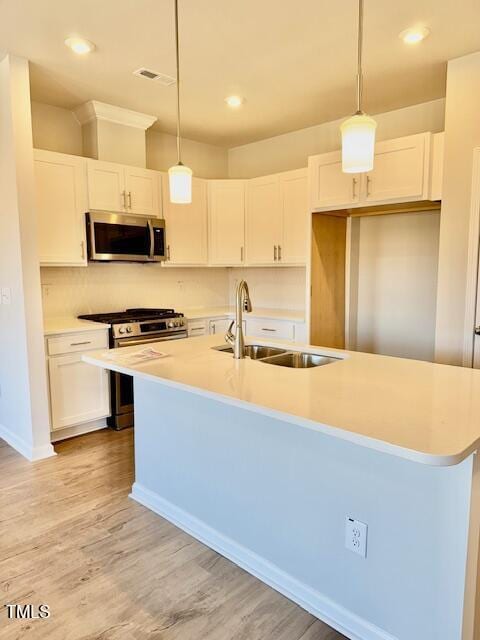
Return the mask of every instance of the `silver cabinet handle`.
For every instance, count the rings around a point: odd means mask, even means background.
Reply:
[[[129,191],[128,194],[129,207],[131,210],[132,206],[132,198],[131,191]]]
[[[366,195],[367,197],[370,196],[370,187],[372,180],[370,176],[368,174],[366,177]]]
[[[121,194],[123,198],[123,208],[126,209],[127,209],[126,195],[126,191],[124,189],[121,193]]]
[[[83,240],[80,244],[81,248],[81,259],[84,260],[85,258],[85,244]]]
[[[260,330],[270,332],[274,332],[278,331],[276,329],[268,328],[263,328]]]
[[[357,180],[358,179],[354,178],[352,180],[352,195],[353,199],[356,199],[356,190]]]
[[[170,261],[171,257],[170,259],[170,245],[167,245],[167,261]]]
[[[240,248],[240,261],[243,262],[244,260],[244,248],[242,245]]]
[[[475,333],[476,335],[480,335],[480,326],[476,326],[475,329]]]
[[[211,323],[211,328],[213,331],[213,335],[217,334],[216,333],[216,326],[214,322],[212,325]]]
[[[281,245],[278,245],[278,259],[280,262],[282,258],[281,251]]]
[[[274,261],[277,261],[277,245],[274,245]]]
[[[82,341],[84,342],[79,342],[71,343],[70,346],[81,346],[91,344],[91,341]]]

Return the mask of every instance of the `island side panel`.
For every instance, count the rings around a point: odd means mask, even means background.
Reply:
[[[147,380],[135,378],[135,456],[136,478],[132,496],[239,564],[353,639],[460,640],[462,636],[463,599],[465,587],[473,455],[454,467],[431,467],[374,451],[312,430]],[[348,515],[368,524],[368,544],[366,560],[345,549],[345,519]]]

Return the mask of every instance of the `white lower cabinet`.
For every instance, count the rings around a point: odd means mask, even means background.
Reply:
[[[249,337],[274,338],[278,339],[293,340],[295,339],[295,323],[284,320],[253,318],[246,318],[246,332]]]
[[[194,320],[188,321],[187,326],[188,337],[193,337],[207,335],[207,330],[208,322],[205,318],[200,320]]]
[[[226,318],[214,318],[209,320],[209,335],[218,335],[223,337],[227,330],[231,322],[231,319],[224,317]]]
[[[96,349],[103,342],[102,346],[107,348],[108,340],[106,332],[88,332],[90,333],[72,334],[61,338],[65,345],[63,354],[50,356],[48,360],[48,366],[50,393],[51,425],[53,431],[57,431],[65,428],[92,422],[108,416],[110,412],[109,377],[108,371],[83,362],[82,355],[87,352],[90,343],[95,344]],[[48,341],[55,341],[51,345],[58,345],[58,338],[47,338],[47,353],[58,353],[58,349],[53,349]],[[83,351],[78,350],[83,343]]]

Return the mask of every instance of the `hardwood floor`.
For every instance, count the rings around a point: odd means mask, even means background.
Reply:
[[[31,464],[0,440],[0,639],[5,640],[142,640],[147,638],[157,640],[340,640],[344,638],[290,601],[158,516],[128,498],[133,476],[132,432],[105,430],[60,443],[56,447],[59,456]],[[52,617],[42,620],[8,620],[5,605],[7,604],[49,604]]]

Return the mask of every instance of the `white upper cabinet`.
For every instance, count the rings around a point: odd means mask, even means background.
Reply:
[[[127,201],[126,198],[124,166],[119,164],[94,160],[87,160],[88,186],[88,191],[89,209],[94,210],[117,211],[126,212]]]
[[[344,174],[341,169],[341,152],[328,153],[309,158],[310,209],[314,211],[325,211],[413,201],[429,200],[431,196],[431,155],[432,133],[423,133],[377,143],[375,147],[374,169],[366,174]]]
[[[309,157],[308,166],[310,185],[310,201],[312,209],[335,208],[349,207],[358,203],[360,198],[360,174],[347,174],[342,171],[341,151]]]
[[[163,204],[166,229],[167,257],[166,265],[206,265],[208,260],[207,249],[207,181],[199,178],[193,178],[192,193],[192,204],[171,204],[169,197],[168,175],[164,174],[163,179],[163,189],[164,199]]]
[[[161,198],[159,173],[151,170],[95,160],[88,160],[88,181],[89,209],[94,210],[116,211],[155,217],[161,216]]]
[[[86,160],[80,157],[40,150],[34,150],[34,164],[38,221],[38,232],[40,261],[41,265],[72,266],[86,266],[85,212],[87,211],[87,193]]]
[[[247,184],[246,231],[246,263],[254,265],[268,264],[278,266],[292,264],[305,264],[307,252],[308,210],[308,181],[306,169],[302,169],[249,180]]]
[[[281,264],[305,264],[307,256],[307,235],[309,219],[308,214],[308,173],[306,168],[295,171],[291,171],[280,175],[280,193],[282,217],[281,243],[278,250],[278,258]]]
[[[278,257],[278,246],[281,240],[280,222],[281,218],[281,200],[279,179],[278,175],[272,175],[249,180],[247,184],[246,227],[246,258],[248,263],[253,265],[276,264]]]
[[[377,143],[375,148],[374,169],[365,175],[363,199],[365,203],[383,204],[384,203],[412,201],[428,199],[429,171],[431,134],[425,133]]]
[[[130,213],[152,216],[156,217],[160,215],[161,209],[161,183],[159,173],[155,171],[151,170],[133,167],[125,167],[125,187],[128,211]]]
[[[211,180],[208,185],[208,235],[209,263],[213,265],[242,265],[244,261],[245,241],[245,180]]]

